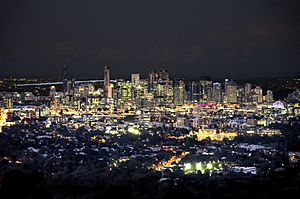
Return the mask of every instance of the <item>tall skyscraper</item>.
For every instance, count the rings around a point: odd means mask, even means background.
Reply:
[[[157,83],[159,75],[158,74],[156,71],[152,70],[153,71],[150,71],[149,75],[148,90],[149,92],[153,92],[154,90],[155,84]]]
[[[62,78],[63,86],[62,90],[64,94],[67,93],[68,89],[68,85],[67,72],[67,67],[65,63],[62,68]]]
[[[226,84],[226,90],[227,102],[234,103],[238,102],[237,101],[237,87],[236,83],[232,80],[231,81],[227,81]]]
[[[212,93],[213,101],[216,103],[222,103],[222,87],[221,83],[216,82],[214,83],[213,84],[213,88]]]
[[[195,102],[199,102],[200,96],[200,87],[199,82],[192,81],[189,85],[190,85],[189,88],[190,86],[189,90],[190,98],[189,100]]]
[[[174,83],[174,92],[173,90],[174,98],[174,104],[177,105],[183,105],[185,103],[186,95],[185,84],[184,80],[176,80]]]
[[[273,103],[273,92],[271,90],[267,90],[266,98],[266,102],[270,104]]]
[[[224,91],[226,95],[227,93],[227,86],[229,83],[230,82],[229,79],[226,78],[224,81]]]
[[[212,99],[212,81],[208,80],[200,80],[199,85],[200,83],[200,101],[205,102],[211,101]]]
[[[246,83],[245,86],[245,90],[244,88],[245,92],[245,102],[249,102],[247,103],[252,102],[253,102],[252,96],[253,98],[252,91],[252,84],[250,83]]]
[[[105,65],[104,68],[104,89],[107,90],[109,85],[110,85],[110,69],[108,65]]]

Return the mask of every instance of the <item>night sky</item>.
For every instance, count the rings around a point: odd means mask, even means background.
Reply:
[[[103,64],[111,65],[111,73],[113,77],[120,77],[129,78],[130,73],[137,72],[145,75],[151,68],[158,69],[162,66],[170,71],[172,76],[183,77],[200,77],[206,75],[215,76],[244,77],[287,75],[300,74],[300,0],[236,0],[204,0],[169,0],[152,1],[148,0],[122,0],[118,1],[110,0],[103,1],[81,0],[0,0],[0,76],[30,76],[58,78],[61,72],[61,67],[65,62],[69,67],[69,75],[78,78],[100,78],[103,74]]]

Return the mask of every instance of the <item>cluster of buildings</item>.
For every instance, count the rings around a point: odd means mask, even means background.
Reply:
[[[208,79],[196,81],[186,81],[183,79],[171,79],[167,70],[163,69],[159,71],[151,71],[147,79],[142,79],[139,74],[132,74],[130,80],[122,79],[111,80],[110,75],[110,67],[105,65],[104,70],[103,86],[96,88],[93,83],[76,85],[75,80],[69,80],[66,76],[66,72],[64,72],[64,76],[62,92],[57,92],[55,86],[51,87],[50,95],[52,105],[55,109],[64,108],[81,110],[82,109],[115,108],[134,109],[147,107],[166,106],[181,106],[187,103],[212,103],[219,104],[230,103],[259,104],[264,103],[269,104],[273,104],[273,92],[269,90],[263,96],[263,91],[261,87],[248,83],[242,86],[238,86],[233,80],[225,79],[224,83],[214,82]]]
[[[105,166],[120,165],[134,157],[141,157],[149,161],[145,167],[161,171],[176,165],[185,173],[204,173],[208,171],[220,172],[225,168],[229,171],[255,174],[258,172],[255,164],[257,157],[251,157],[253,161],[245,164],[244,159],[248,160],[255,150],[258,155],[262,166],[268,155],[271,159],[276,159],[281,152],[273,149],[277,146],[268,147],[257,145],[219,144],[226,140],[232,141],[238,136],[279,136],[283,133],[271,124],[288,123],[290,119],[300,115],[300,109],[297,102],[281,101],[274,101],[272,90],[263,91],[261,87],[247,83],[243,85],[239,85],[232,80],[226,79],[222,82],[215,82],[205,78],[198,81],[187,81],[183,79],[171,79],[167,70],[151,71],[147,79],[142,79],[140,74],[132,74],[130,80],[122,79],[111,79],[109,66],[104,66],[104,80],[78,81],[67,78],[67,66],[63,66],[63,82],[38,84],[38,89],[45,90],[45,85],[49,90],[46,95],[37,95],[30,91],[6,91],[0,92],[0,131],[25,135],[22,139],[28,146],[22,157],[22,162],[29,155],[39,156],[41,162],[48,161],[49,156],[62,164],[65,158],[76,156],[79,162],[90,161],[91,157],[102,162]],[[136,136],[144,135],[137,142],[124,144],[122,136],[128,134]],[[193,145],[187,146],[187,140],[198,142],[209,140],[214,144],[207,146]],[[53,153],[47,153],[40,148],[45,148],[48,142],[56,142],[60,139],[60,145],[48,150]],[[160,153],[171,153],[171,159],[162,159]],[[113,154],[119,154],[118,158],[112,162],[111,158]],[[64,150],[73,146],[71,155]],[[31,147],[31,142],[38,142],[35,147]],[[154,142],[155,138],[160,138]]]

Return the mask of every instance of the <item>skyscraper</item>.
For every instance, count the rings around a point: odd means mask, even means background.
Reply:
[[[254,89],[253,102],[258,103],[262,103],[263,99],[263,94],[262,94],[263,92],[261,88],[262,87],[256,86]]]
[[[193,81],[193,82],[190,83],[190,101],[197,102],[199,102],[200,96],[200,86],[198,82]]]
[[[200,101],[205,102],[211,101],[212,99],[212,81],[208,80],[200,80],[199,85],[200,83]]]
[[[153,70],[151,71],[150,71],[149,75],[148,90],[149,92],[153,92],[154,90],[155,84],[156,84],[158,80],[158,76],[159,76],[157,72]]]
[[[185,103],[186,95],[185,84],[184,80],[176,80],[174,83],[174,104],[177,105],[183,105]]]
[[[169,81],[169,75],[166,69],[161,69],[158,75],[159,75],[159,80],[162,81]]]
[[[222,103],[222,87],[221,83],[216,82],[214,83],[213,84],[212,97],[214,102],[217,103]]]
[[[226,83],[226,90],[227,102],[234,103],[238,102],[237,101],[237,87],[236,83],[232,80],[227,82]]]
[[[140,74],[131,74],[131,79],[132,85],[134,88],[138,86],[139,84],[140,78]]]
[[[67,93],[68,89],[68,85],[67,72],[67,67],[65,63],[62,68],[62,78],[63,86],[62,90],[64,94]]]
[[[267,90],[266,98],[266,102],[270,104],[273,103],[273,92],[271,90]]]
[[[109,85],[110,85],[110,69],[108,65],[105,65],[104,68],[104,89],[107,90]]]
[[[250,83],[246,83],[245,86],[245,102],[249,102],[248,103],[253,101],[252,96],[252,84]]]

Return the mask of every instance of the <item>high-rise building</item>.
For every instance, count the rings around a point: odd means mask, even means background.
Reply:
[[[189,97],[188,95],[189,99],[187,100],[195,102],[199,102],[200,98],[200,87],[199,82],[191,81],[193,82],[189,82]]]
[[[266,102],[269,104],[273,103],[273,92],[271,90],[267,90],[266,98]]]
[[[153,70],[151,71],[150,71],[149,75],[148,90],[149,92],[153,92],[154,90],[155,84],[157,84],[159,78],[158,78],[159,76],[157,72]]]
[[[252,89],[252,84],[250,83],[246,83],[245,86],[245,90],[244,88],[245,92],[245,102],[249,103],[252,102],[253,102],[252,96],[253,98]]]
[[[115,85],[111,84],[107,87],[107,97],[109,98],[113,98],[113,92],[114,86]]]
[[[229,79],[226,78],[224,81],[224,91],[226,95],[227,93],[227,86],[230,82]]]
[[[213,84],[212,97],[214,102],[217,103],[222,103],[222,87],[221,83],[216,82],[214,83]]]
[[[105,65],[104,68],[104,89],[107,90],[109,85],[110,85],[110,69],[108,65]]]
[[[173,92],[174,96],[174,104],[177,105],[183,105],[185,103],[186,95],[185,83],[184,80],[176,80],[174,83],[174,94]]]
[[[62,68],[62,78],[63,86],[62,91],[65,95],[67,93],[68,87],[67,71],[67,67],[65,63]]]
[[[200,91],[200,101],[204,102],[208,102],[212,100],[212,81],[208,80],[200,80],[199,84],[200,88],[199,87]]]
[[[131,77],[132,85],[134,88],[138,86],[140,83],[140,74],[131,74]]]
[[[263,92],[261,88],[262,87],[257,86],[254,88],[253,97],[253,102],[258,103],[262,103],[263,99]]]
[[[236,83],[232,80],[231,81],[227,81],[226,84],[226,90],[227,102],[234,103],[238,102],[237,101],[237,87]]]
[[[161,69],[158,75],[159,80],[162,81],[169,81],[169,75],[166,69]]]

